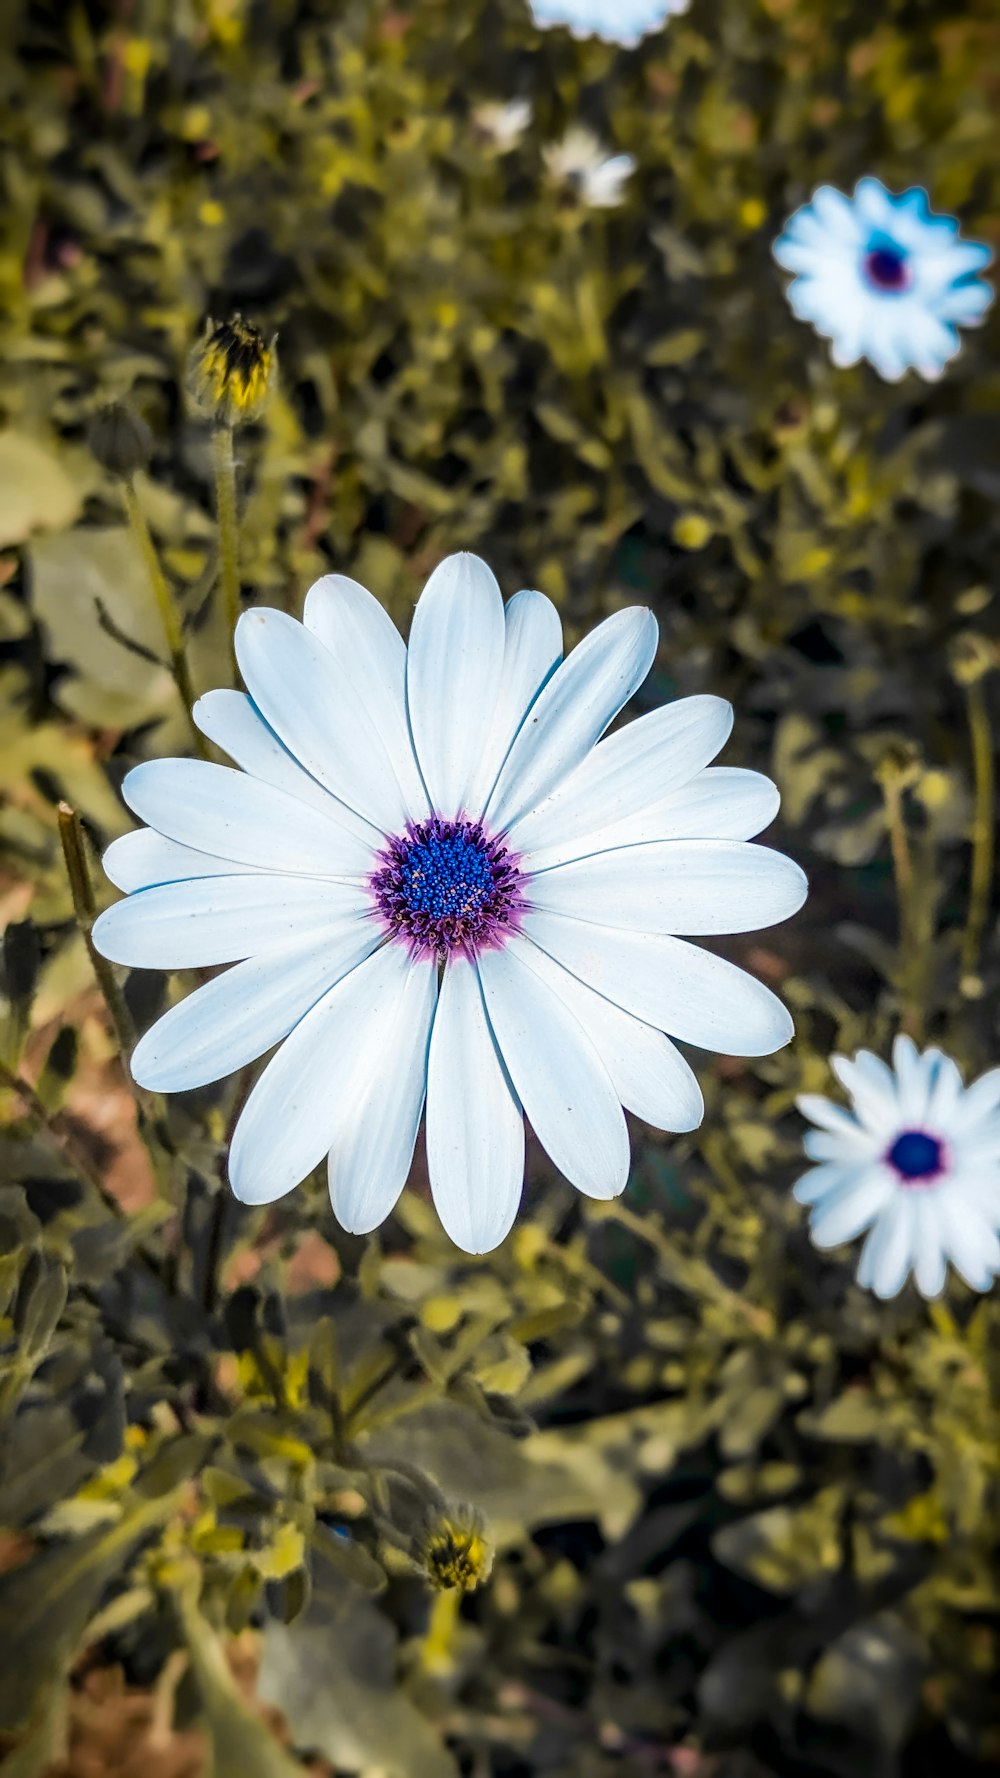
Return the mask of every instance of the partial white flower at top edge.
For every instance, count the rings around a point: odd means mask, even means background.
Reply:
[[[623,1191],[631,1161],[624,1107],[660,1129],[693,1130],[704,1113],[694,1073],[668,1037],[737,1055],[767,1054],[790,1040],[792,1020],[774,994],[738,968],[688,939],[763,927],[794,914],[807,892],[802,871],[780,853],[749,843],[776,815],[776,787],[756,771],[710,766],[733,724],[728,702],[702,694],[659,708],[600,739],[652,667],[659,633],[651,611],[625,608],[598,625],[563,661],[559,613],[540,591],[522,590],[505,605],[491,570],[473,555],[456,555],[435,569],[415,608],[408,649],[382,606],[354,580],[329,574],[308,591],[302,624],[278,609],[252,609],[239,618],[235,649],[248,693],[217,689],[194,706],[198,726],[240,769],[184,758],[142,763],[124,778],[124,800],[147,825],[110,845],[104,867],[127,897],[98,918],[93,938],[104,956],[131,967],[187,970],[233,964],[170,1009],[139,1042],[131,1061],[137,1083],[167,1093],[214,1082],[280,1045],[261,1072],[234,1129],[228,1173],[237,1198],[258,1205],[281,1198],[327,1156],[333,1210],[348,1231],[369,1232],[390,1213],[405,1182],[426,1101],[426,1150],[432,1194],[446,1231],[466,1251],[491,1250],[510,1229],[522,1194],[525,1117],[558,1170],[585,1194],[607,1200]]]
[[[531,102],[526,99],[515,99],[505,103],[495,102],[485,102],[474,109],[472,116],[473,124],[480,137],[499,154],[509,153],[516,147],[530,125],[533,113]]]
[[[897,381],[912,367],[925,379],[936,380],[961,347],[956,327],[980,322],[993,296],[990,285],[977,275],[993,258],[986,244],[960,239],[958,219],[929,210],[927,193],[918,186],[896,196],[873,177],[859,180],[852,199],[829,185],[819,187],[809,202],[794,213],[772,248],[777,263],[796,275],[787,292],[793,312],[831,342],[834,364],[845,368],[865,357],[885,380]]]
[[[558,143],[545,146],[543,156],[549,176],[554,182],[570,188],[583,204],[591,208],[614,208],[622,202],[625,184],[635,170],[635,158],[625,153],[609,157],[596,136],[583,126],[572,126]]]
[[[911,1038],[901,1035],[894,1041],[892,1069],[869,1050],[831,1059],[834,1072],[852,1100],[850,1112],[819,1095],[804,1095],[797,1100],[802,1113],[819,1127],[806,1133],[803,1146],[814,1165],[795,1185],[794,1196],[811,1209],[811,1238],[820,1249],[840,1245],[869,1228],[858,1266],[857,1282],[885,1299],[897,1295],[912,1270],[920,1293],[933,1298],[944,1288],[948,1260],[973,1290],[989,1290],[1000,1264],[1000,1069],[992,1069],[966,1089],[956,1063],[936,1048],[919,1053]]]
[[[645,35],[661,26],[668,17],[685,12],[691,0],[529,0],[534,20],[539,27],[566,26],[576,36],[595,35],[624,46],[634,46]]]

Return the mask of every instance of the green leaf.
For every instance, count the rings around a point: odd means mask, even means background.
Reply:
[[[58,691],[58,701],[70,714],[96,726],[132,726],[164,710],[176,694],[167,669],[142,660],[116,640],[99,621],[99,606],[107,612],[113,623],[144,647],[162,653],[164,640],[145,565],[132,533],[124,527],[82,529],[36,540],[29,548],[33,605],[48,634],[52,657],[72,668],[72,675]]]
[[[59,451],[27,433],[10,429],[0,432],[0,549],[20,544],[38,530],[60,531],[74,522],[82,509],[83,490],[65,469],[65,449]]]
[[[303,1778],[303,1768],[274,1739],[259,1716],[247,1707],[233,1680],[221,1642],[197,1606],[193,1587],[184,1587],[178,1597],[179,1612],[211,1744],[210,1778]]]
[[[17,1649],[17,1660],[0,1663],[0,1732],[14,1732],[31,1721],[43,1691],[67,1668],[105,1586],[120,1572],[128,1552],[152,1526],[172,1511],[172,1496],[130,1505],[118,1523],[67,1544],[46,1548],[18,1567],[0,1576],[0,1644]]]

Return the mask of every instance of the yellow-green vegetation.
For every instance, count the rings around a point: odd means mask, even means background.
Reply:
[[[172,1674],[176,1722],[203,1726],[219,1777],[292,1778],[312,1753],[331,1771],[409,1778],[608,1778],[623,1772],[790,1778],[984,1771],[997,1761],[1000,1302],[951,1283],[944,1300],[879,1303],[854,1285],[855,1252],[815,1253],[788,1189],[802,1166],[796,1092],[830,1090],[830,1051],[887,1047],[898,1028],[941,1043],[971,1074],[1000,1061],[993,842],[998,560],[998,319],[972,334],[940,386],[840,370],[788,311],[769,242],[818,182],[921,184],[977,238],[998,238],[1000,21],[991,0],[701,0],[634,51],[534,30],[521,0],[11,1],[0,29],[0,637],[4,955],[0,1217],[0,1742],[15,1778],[32,1778],[57,1754],[66,1693],[86,1663],[118,1664],[141,1686]],[[570,644],[606,613],[638,599],[657,610],[663,647],[641,703],[711,689],[740,710],[727,760],[772,772],[784,793],[779,839],[810,871],[813,896],[794,924],[727,949],[783,992],[797,1018],[794,1044],[759,1063],[697,1059],[708,1108],[702,1130],[678,1139],[636,1129],[634,1177],[619,1204],[576,1198],[535,1151],[521,1221],[495,1256],[470,1260],[443,1237],[419,1177],[384,1230],[362,1241],[337,1230],[321,1177],[265,1212],[236,1205],[224,1182],[224,1150],[246,1079],[164,1101],[130,1092],[118,1047],[189,983],[93,967],[88,923],[111,896],[95,853],[130,824],[115,788],[135,761],[194,749],[186,695],[232,681],[228,616],[253,599],[300,612],[305,587],[331,565],[370,585],[404,628],[426,571],[449,549],[484,553],[507,591],[538,585],[559,603]],[[590,210],[547,172],[544,150],[580,121],[637,163],[619,208]],[[257,1690],[287,1721],[285,1747],[252,1714],[224,1658],[229,1637],[249,1628],[259,1657]],[[533,107],[518,139],[500,142],[483,107],[518,97]]]

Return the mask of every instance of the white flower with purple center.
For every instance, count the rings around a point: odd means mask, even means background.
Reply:
[[[595,35],[626,46],[636,45],[644,35],[657,29],[671,16],[687,11],[690,0],[531,0],[531,9],[535,21],[540,27],[565,26],[576,36]]]
[[[851,1099],[850,1112],[818,1094],[802,1095],[798,1107],[818,1128],[805,1134],[803,1147],[815,1165],[795,1184],[794,1196],[811,1210],[810,1235],[818,1248],[836,1247],[869,1229],[858,1267],[858,1283],[885,1299],[897,1295],[912,1270],[921,1294],[931,1298],[943,1291],[948,1261],[973,1290],[989,1290],[1000,1264],[1000,1069],[991,1070],[966,1089],[956,1063],[936,1048],[919,1053],[911,1038],[900,1034],[894,1042],[892,1068],[870,1051],[832,1059],[832,1068]]]
[[[445,1229],[467,1251],[492,1249],[510,1229],[522,1193],[526,1117],[555,1167],[587,1195],[610,1199],[624,1188],[631,1158],[624,1108],[663,1130],[693,1130],[704,1113],[697,1080],[670,1037],[744,1056],[771,1052],[791,1037],[789,1013],[764,985],[687,938],[749,930],[786,918],[802,904],[806,881],[794,862],[748,841],[775,817],[776,787],[756,772],[709,765],[731,732],[732,708],[716,696],[685,697],[601,738],[653,665],[658,627],[648,609],[621,609],[563,658],[559,613],[540,591],[520,591],[505,606],[495,578],[478,558],[460,554],[440,564],[417,603],[408,649],[382,606],[356,582],[332,574],[311,587],[301,623],[279,610],[253,609],[239,619],[235,648],[248,693],[212,691],[194,707],[199,728],[242,769],[185,759],[144,762],[125,777],[124,798],[147,826],[112,843],[104,866],[127,897],[98,918],[93,939],[106,957],[128,966],[173,969],[234,965],[173,1006],[138,1043],[131,1065],[137,1083],[164,1093],[205,1086],[278,1047],[249,1093],[230,1144],[229,1176],[237,1198],[260,1205],[286,1194],[327,1156],[333,1211],[348,1230],[366,1233],[388,1216],[407,1178],[424,1109],[430,1187]]]
[[[852,199],[829,185],[819,187],[809,202],[794,212],[772,249],[778,264],[795,275],[787,294],[794,313],[831,341],[834,364],[845,368],[865,357],[885,380],[898,381],[911,367],[928,380],[937,379],[961,347],[957,326],[980,323],[992,298],[992,287],[978,275],[993,259],[986,244],[960,239],[958,219],[930,211],[926,192],[918,186],[896,196],[872,176],[859,180]]]

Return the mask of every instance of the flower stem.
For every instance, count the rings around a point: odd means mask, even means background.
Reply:
[[[93,945],[92,928],[97,915],[97,908],[87,861],[82,826],[78,813],[67,803],[61,802],[58,807],[59,832],[77,924],[83,937],[113,1027],[120,1051],[124,1054],[134,1045],[136,1035],[131,1016],[110,964]]]
[[[961,970],[963,978],[973,975],[978,964],[983,936],[988,916],[994,868],[994,824],[995,770],[991,732],[983,678],[978,678],[966,687],[967,704],[972,750],[975,794],[972,830],[972,859],[968,914],[961,947]]]
[[[923,1024],[921,919],[915,896],[915,878],[903,806],[903,784],[894,774],[887,772],[880,776],[895,880],[899,924],[900,994],[903,1005],[901,1028],[916,1039],[921,1036]]]
[[[59,832],[77,925],[83,938],[110,1019],[126,1078],[131,1083],[126,1057],[136,1041],[136,1032],[131,1015],[110,963],[93,944],[92,931],[97,909],[86,853],[82,826],[78,813],[67,803],[61,802],[58,807]],[[133,1086],[136,1101],[139,1132],[146,1148],[158,1187],[165,1197],[169,1197],[169,1173],[171,1161],[171,1145],[165,1131],[162,1100]]]
[[[153,590],[169,653],[170,669],[190,727],[196,751],[203,758],[209,757],[205,741],[194,722],[192,714],[195,696],[187,659],[183,634],[170,590],[163,572],[151,534],[137,495],[133,479],[129,478],[124,483],[126,508],[133,534],[141,552]]]
[[[437,1593],[432,1602],[427,1630],[420,1650],[420,1662],[425,1672],[436,1675],[444,1675],[451,1671],[454,1664],[452,1648],[461,1599],[461,1594],[458,1588]]]
[[[236,625],[240,613],[240,592],[234,439],[233,426],[223,423],[213,429],[213,455],[215,471],[217,516],[219,529],[219,568],[225,615],[232,650]],[[234,679],[239,675],[234,651],[232,657]]]

